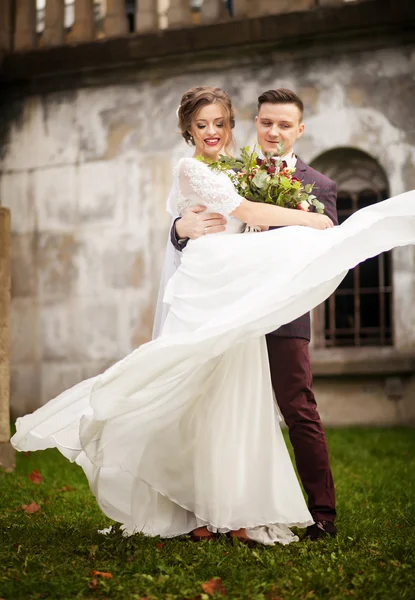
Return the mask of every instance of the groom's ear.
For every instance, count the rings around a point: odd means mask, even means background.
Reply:
[[[302,138],[303,132],[304,134],[305,127],[304,123],[301,123],[299,127],[299,133],[297,138],[298,140],[301,136]]]

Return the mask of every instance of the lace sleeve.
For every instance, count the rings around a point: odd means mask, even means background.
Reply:
[[[220,213],[226,216],[233,212],[244,200],[235,190],[231,181],[225,174],[212,171],[208,166],[193,158],[187,158],[181,160],[179,167],[179,179],[180,195],[185,198],[194,198],[201,204],[207,206],[211,211]]]

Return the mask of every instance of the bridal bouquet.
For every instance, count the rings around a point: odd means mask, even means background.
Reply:
[[[221,155],[217,161],[207,163],[211,169],[225,173],[232,181],[238,193],[245,198],[252,201],[274,204],[283,207],[315,212],[324,213],[324,205],[312,194],[313,184],[304,185],[297,177],[293,176],[294,169],[289,169],[283,158],[283,147],[279,144],[277,154],[267,153],[264,158],[259,158],[256,147],[252,150],[247,146],[241,149],[241,157],[237,158]]]

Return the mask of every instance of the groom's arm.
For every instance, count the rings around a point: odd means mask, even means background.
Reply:
[[[193,206],[185,211],[182,217],[178,217],[173,223],[170,233],[170,238],[173,245],[177,250],[182,251],[190,239],[196,239],[204,235],[220,232],[225,230],[226,220],[221,214],[215,213],[206,213],[206,206]]]
[[[181,219],[181,217],[177,217],[173,222],[170,232],[170,236],[171,242],[175,248],[179,251],[182,251],[185,246],[186,246],[189,239],[188,237],[180,238],[178,233],[177,230],[176,225]]]

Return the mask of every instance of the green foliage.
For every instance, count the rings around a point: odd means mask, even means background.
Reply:
[[[211,169],[225,173],[231,180],[240,195],[252,201],[269,203],[283,207],[296,209],[300,208],[300,203],[304,203],[302,210],[309,210],[312,206],[317,213],[324,213],[324,205],[312,194],[313,184],[303,185],[301,181],[293,177],[293,170],[288,169],[283,161],[284,149],[280,142],[277,149],[277,153],[266,153],[264,157],[260,159],[255,145],[252,151],[248,145],[240,150],[241,158],[236,158],[225,155],[220,155],[217,161],[211,161],[199,156],[198,160],[206,162]]]
[[[328,435],[338,503],[338,537],[313,544],[305,541],[287,546],[249,548],[226,539],[216,542],[194,543],[190,541],[164,540],[137,535],[123,539],[117,525],[111,535],[103,536],[96,532],[111,523],[100,511],[80,468],[68,462],[56,451],[49,450],[28,455],[18,454],[16,473],[0,474],[0,598],[7,600],[58,600],[81,599],[112,600],[174,600],[223,598],[219,591],[210,597],[201,586],[216,577],[221,578],[229,599],[260,600],[413,600],[415,585],[415,434],[411,429],[329,430]],[[29,515],[20,508],[32,502],[40,504],[42,511]],[[36,484],[27,478],[36,469],[45,480]],[[93,575],[97,570],[104,575]]]

